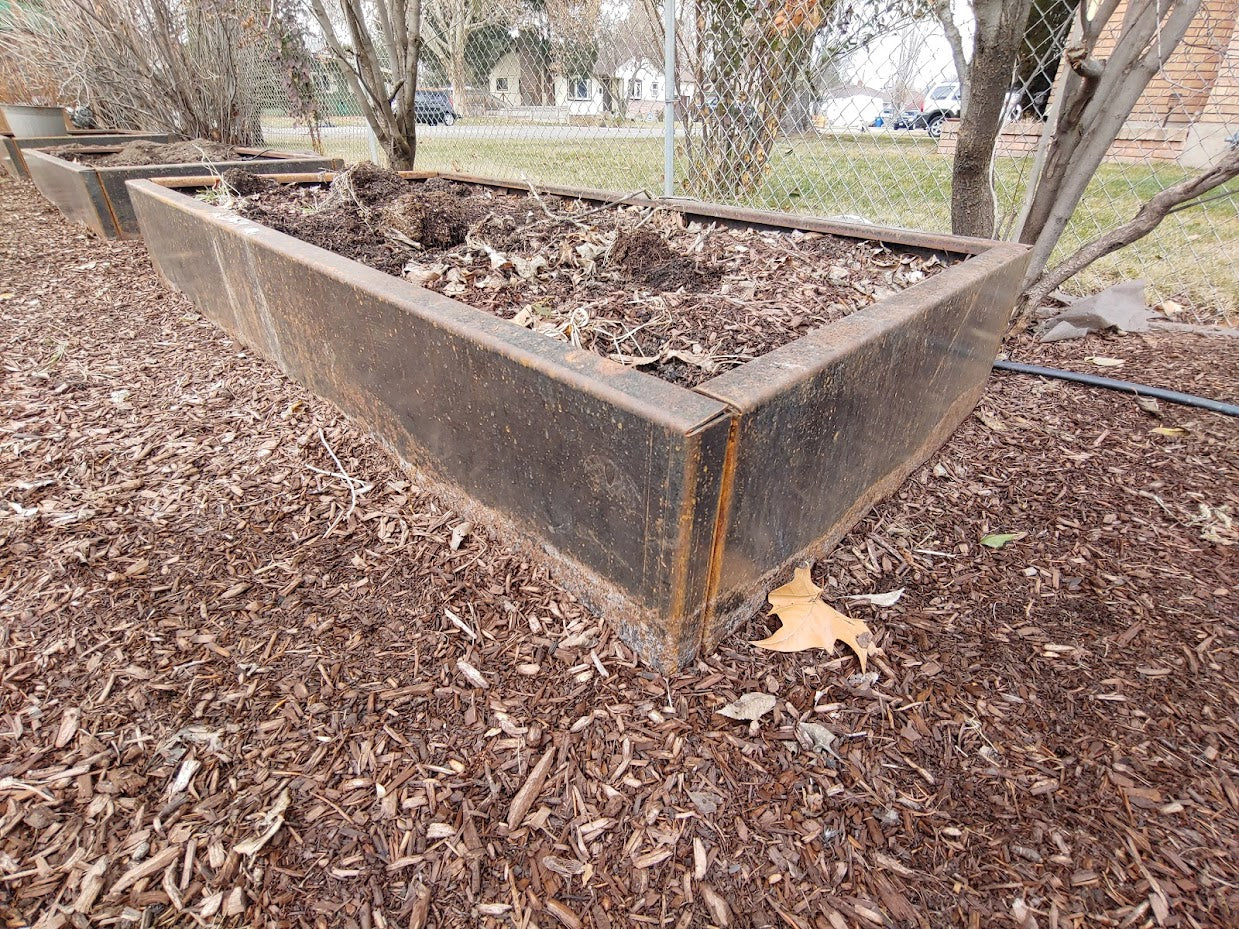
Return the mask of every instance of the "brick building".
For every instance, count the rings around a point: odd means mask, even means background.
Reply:
[[[1235,0],[1205,0],[1183,39],[1159,73],[1155,74],[1135,107],[1116,145],[1130,150],[1111,153],[1172,158],[1187,166],[1198,167],[1213,161],[1225,146],[1226,138],[1239,130],[1239,6]],[[1123,16],[1122,7],[1110,21],[1116,25],[1111,36],[1103,35],[1097,47],[1097,58],[1109,57]]]
[[[1108,153],[1108,159],[1120,161],[1166,160],[1197,168],[1213,164],[1226,147],[1227,139],[1239,132],[1239,2],[1234,0],[1205,0],[1183,39],[1158,74],[1154,75]],[[997,151],[1001,155],[1027,155],[1036,149],[1043,126],[1040,122],[1022,121],[1008,125],[999,135]],[[1122,4],[1111,20],[1113,30],[1100,38],[1095,56],[1104,59],[1111,55],[1124,15]],[[948,127],[939,140],[938,151],[953,153],[957,137],[954,127]]]

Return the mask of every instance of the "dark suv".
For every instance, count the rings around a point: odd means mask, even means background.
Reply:
[[[460,116],[455,110],[448,90],[418,90],[415,94],[415,122],[436,125],[451,126]]]

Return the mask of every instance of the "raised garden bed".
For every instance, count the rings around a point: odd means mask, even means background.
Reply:
[[[36,138],[17,138],[11,133],[0,133],[0,165],[9,176],[21,179],[29,179],[30,175],[24,154],[27,149],[50,149],[70,144],[84,146],[122,146],[136,140],[144,140],[159,143],[166,143],[170,136],[166,133],[144,133],[108,130],[71,130],[68,134]]]
[[[70,150],[60,147],[54,152],[30,148],[24,153],[31,178],[42,194],[69,218],[84,224],[102,238],[136,238],[141,234],[125,182],[132,179],[191,175],[211,171],[221,172],[240,167],[257,174],[288,172],[327,171],[339,167],[341,161],[303,153],[251,148],[237,148],[235,160],[206,163],[201,161],[158,164],[116,165],[98,163],[121,152],[124,146],[91,145]],[[184,147],[194,143],[177,143]]]
[[[542,333],[685,386],[693,386],[943,270],[946,265],[936,256],[893,252],[881,244],[820,234],[684,223],[683,214],[646,205],[596,208],[570,199],[432,179],[414,193],[400,175],[362,163],[337,176],[331,185],[284,185],[236,170],[223,175],[229,189],[243,194],[231,204],[241,215]]]
[[[879,242],[895,255],[946,265],[925,279],[686,387],[539,332],[239,216],[233,209],[192,197],[215,180],[178,178],[128,185],[159,273],[218,324],[374,431],[403,459],[456,494],[460,512],[535,543],[558,565],[559,578],[610,620],[645,659],[667,668],[708,650],[761,602],[769,585],[799,559],[821,553],[944,441],[978,399],[1014,299],[1027,254],[1023,246],[868,227],[714,205],[625,199],[626,207],[701,230],[725,228],[747,234],[797,230],[839,238],[843,249]],[[579,217],[615,198],[603,192],[547,188],[539,196],[562,198],[551,211]],[[482,185],[502,196],[528,192],[522,185],[443,175],[443,180]]]

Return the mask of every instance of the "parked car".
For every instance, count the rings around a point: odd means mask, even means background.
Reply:
[[[415,122],[436,125],[451,126],[460,117],[455,109],[450,93],[446,90],[418,90],[415,94]]]
[[[936,139],[940,136],[943,123],[949,118],[959,118],[961,110],[961,86],[959,82],[945,82],[936,85],[927,92],[923,106],[919,111],[913,110],[905,111],[896,124],[896,128],[902,128],[901,123],[906,123],[909,129],[925,129],[931,137]],[[1023,111],[1022,101],[1023,93],[1019,90],[1009,90],[1006,96],[1006,109],[1004,117],[1007,122],[1019,119]]]

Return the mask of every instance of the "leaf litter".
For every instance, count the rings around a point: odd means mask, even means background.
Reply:
[[[362,162],[337,175],[330,185],[279,186],[256,181],[240,170],[224,178],[234,188],[255,191],[231,202],[234,209],[254,220],[451,297],[551,338],[690,387],[925,279],[945,267],[939,258],[892,252],[880,244],[812,233],[744,229],[687,220],[678,212],[647,205],[594,204],[537,193],[517,194],[439,179],[409,183],[393,173]]]
[[[653,675],[533,563],[478,526],[452,550],[452,530],[463,521],[447,500],[403,474],[366,434],[233,342],[159,285],[140,244],[90,240],[24,187],[0,180],[7,294],[0,312],[0,511],[0,915],[15,926],[469,926],[550,925],[913,926],[1009,924],[1016,899],[1040,926],[1234,925],[1239,802],[1234,765],[1239,664],[1233,530],[1239,470],[1239,423],[1201,412],[1173,414],[1191,433],[1171,443],[1147,433],[1147,415],[1116,394],[998,375],[985,401],[1011,428],[997,434],[974,418],[813,568],[829,600],[903,587],[903,597],[882,614],[883,651],[864,675],[851,655],[765,653],[747,646],[770,622],[757,615],[714,654],[667,678]],[[1125,342],[1124,356],[1143,381],[1228,398],[1239,364],[1235,340],[1151,336]],[[713,712],[754,691],[777,699],[756,733]],[[976,541],[996,525],[1037,527],[997,559]],[[234,848],[266,832],[285,789],[284,825],[250,858]],[[346,472],[374,488],[352,505],[318,427]],[[1054,365],[1055,345],[1016,344],[1021,360]],[[485,674],[490,689],[477,689],[456,669],[459,658]],[[125,409],[108,397],[128,389]]]

